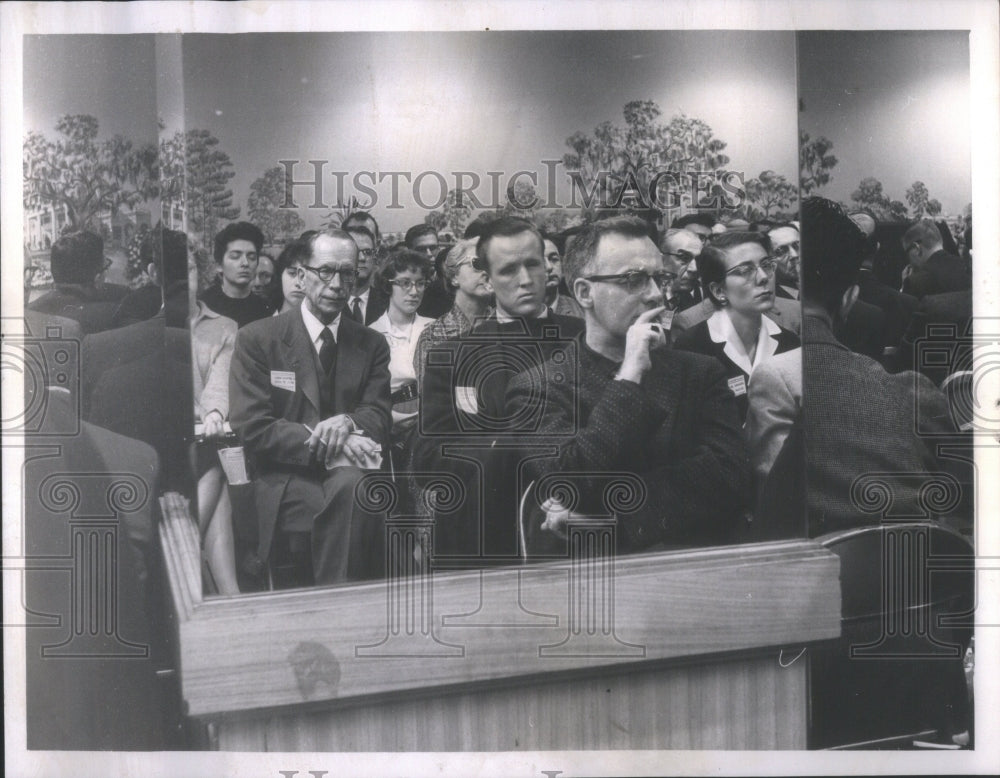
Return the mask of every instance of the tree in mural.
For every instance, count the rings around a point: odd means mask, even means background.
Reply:
[[[724,153],[727,143],[715,137],[711,127],[702,120],[681,114],[673,117],[666,125],[660,120],[661,110],[654,101],[630,101],[623,108],[624,126],[603,122],[590,133],[576,132],[565,140],[571,151],[563,156],[563,161],[576,183],[577,205],[581,207],[585,218],[593,218],[599,208],[642,210],[679,201],[682,193],[690,191],[689,174],[722,170],[730,158]],[[649,192],[655,181],[666,187],[654,201]],[[656,177],[664,171],[670,171],[671,177]]]
[[[261,229],[268,244],[284,243],[295,238],[303,231],[305,224],[295,209],[281,208],[285,200],[286,184],[286,171],[284,167],[276,166],[269,169],[251,184],[247,205],[247,218]]]
[[[905,194],[906,200],[912,210],[914,219],[921,219],[925,217],[934,217],[940,214],[942,208],[941,204],[938,200],[930,198],[928,190],[925,184],[921,181],[915,181],[907,190]]]
[[[48,206],[65,210],[69,228],[101,232],[102,217],[109,214],[114,217],[124,208],[133,209],[140,204],[156,197],[160,191],[157,147],[151,143],[138,146],[120,134],[103,141],[98,141],[99,121],[93,116],[81,114],[61,116],[55,124],[59,137],[52,141],[37,131],[28,132],[23,145],[23,204],[26,209]]]
[[[799,147],[800,186],[803,196],[808,196],[815,190],[828,184],[832,178],[831,171],[838,163],[837,157],[829,153],[833,147],[833,142],[822,136],[812,139],[807,132],[800,132]]]
[[[779,216],[783,218],[797,201],[798,197],[798,188],[781,175],[769,170],[761,172],[758,177],[745,181],[745,189],[748,203],[747,214],[751,219],[765,219]]]
[[[235,175],[234,166],[228,154],[220,148],[220,141],[207,130],[191,129],[185,135],[184,153],[185,165],[185,200],[188,230],[198,235],[206,246],[211,245],[215,234],[227,223],[239,218],[241,208],[234,204],[234,194],[228,183]]]
[[[866,177],[859,183],[859,187],[851,195],[852,201],[858,206],[870,210],[878,221],[903,221],[907,219],[907,208],[900,200],[893,200],[884,193],[882,183],[874,177]]]

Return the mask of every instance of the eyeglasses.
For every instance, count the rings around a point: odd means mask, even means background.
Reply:
[[[682,250],[675,252],[662,252],[667,256],[677,257],[681,261],[686,263],[690,262],[696,258],[696,255],[688,251]]]
[[[431,244],[433,245],[419,246],[413,250],[427,253],[429,255],[435,255],[440,248],[438,244]]]
[[[584,280],[595,282],[612,282],[617,283],[625,287],[629,293],[637,293],[646,289],[651,279],[661,291],[666,289],[677,280],[677,274],[669,271],[656,271],[652,273],[642,270],[633,270],[617,274],[583,276]]]
[[[783,258],[789,255],[789,253],[793,250],[798,254],[800,247],[799,241],[793,241],[791,242],[774,248],[773,252],[775,256]]]
[[[756,276],[758,270],[762,270],[766,275],[771,276],[775,271],[777,262],[771,257],[766,257],[758,263],[749,262],[743,263],[725,272],[725,276],[734,275],[744,281],[752,281]]]
[[[375,254],[375,249],[359,249],[358,251],[359,257],[363,257],[367,259],[372,258]]]
[[[301,269],[309,271],[317,276],[323,284],[329,284],[338,273],[343,284],[349,286],[353,285],[356,278],[356,272],[352,269],[324,267],[316,268],[306,265],[299,265]]]
[[[411,292],[415,287],[417,291],[422,292],[427,288],[427,280],[421,280],[415,281],[408,279],[404,279],[402,280],[393,280],[389,283],[400,288],[405,292]]]

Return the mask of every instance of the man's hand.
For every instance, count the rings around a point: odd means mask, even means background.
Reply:
[[[205,415],[203,419],[203,434],[206,439],[211,438],[218,437],[224,434],[224,420],[222,414],[217,410],[212,410]]]
[[[364,435],[352,434],[344,442],[342,450],[345,457],[353,464],[362,468],[371,468],[375,467],[379,447],[374,441]],[[328,453],[325,460],[326,467],[330,468],[336,456]]]
[[[346,414],[339,414],[319,422],[306,442],[310,451],[310,455],[321,461],[325,462],[340,454],[353,428],[353,424]]]
[[[663,305],[642,313],[628,330],[626,335],[625,354],[621,368],[617,374],[617,378],[630,381],[634,383],[640,383],[642,378],[651,367],[650,350],[667,344],[662,327],[656,319],[666,310]]]

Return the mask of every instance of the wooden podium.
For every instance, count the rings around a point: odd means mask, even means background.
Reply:
[[[610,558],[599,553],[606,544],[599,527],[577,536],[574,557],[563,562],[480,571],[430,573],[415,569],[393,579],[368,584],[203,600],[201,590],[197,529],[179,499],[166,507],[161,536],[177,619],[180,679],[186,714],[205,725],[213,748],[237,751],[485,751],[589,749],[805,749],[808,711],[805,647],[840,635],[839,558],[812,541],[790,541]],[[390,530],[390,554],[410,560],[416,529],[398,521]]]

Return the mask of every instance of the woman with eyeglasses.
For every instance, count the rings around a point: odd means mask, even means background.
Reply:
[[[423,329],[434,320],[416,314],[432,274],[431,260],[421,253],[406,248],[390,254],[384,266],[379,270],[377,280],[389,298],[387,311],[369,326],[386,338],[390,352],[391,391],[394,441],[402,438],[414,425],[418,408],[418,396],[416,378],[413,362],[418,339]]]
[[[726,370],[729,386],[737,402],[741,420],[745,420],[748,408],[748,384],[756,367],[775,354],[799,347],[799,339],[795,334],[782,328],[766,315],[774,306],[776,261],[770,254],[770,244],[766,235],[750,232],[729,232],[718,236],[708,243],[696,260],[704,293],[713,303],[715,311],[708,319],[679,334],[674,343],[675,348],[701,353],[717,358]]]

